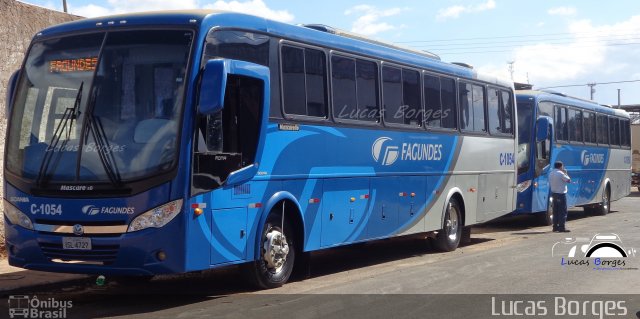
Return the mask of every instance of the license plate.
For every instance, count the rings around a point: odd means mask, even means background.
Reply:
[[[92,249],[91,244],[91,239],[89,238],[75,237],[63,237],[63,249],[76,250],[90,250]]]

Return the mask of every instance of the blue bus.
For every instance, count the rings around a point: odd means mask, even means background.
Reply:
[[[572,183],[568,185],[567,202],[569,207],[584,207],[585,212],[601,215],[607,215],[611,209],[611,202],[627,196],[630,192],[631,150],[630,118],[628,112],[551,91],[516,90],[518,117],[518,151],[517,156],[518,178],[517,208],[514,214],[534,214],[542,225],[552,225],[553,212],[549,193],[548,174],[555,161],[562,161],[572,179]]]
[[[454,251],[470,226],[514,211],[516,191],[514,83],[479,74],[469,66],[445,63],[433,54],[399,48],[320,25],[295,26],[240,14],[208,11],[187,11],[125,15],[82,20],[48,28],[35,36],[20,71],[12,79],[7,102],[10,107],[5,166],[5,195],[6,238],[10,265],[46,271],[137,276],[186,272],[239,264],[259,287],[278,287],[287,281],[295,264],[304,264],[309,252],[342,245],[417,233],[429,233],[439,250]]]

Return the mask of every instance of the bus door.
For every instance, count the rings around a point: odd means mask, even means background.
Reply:
[[[534,178],[532,182],[534,189],[533,193],[532,210],[535,212],[546,211],[549,201],[550,187],[549,189],[548,175],[551,165],[550,166],[552,147],[553,127],[549,118],[547,117],[541,117],[536,122],[535,157],[535,167]]]
[[[203,193],[207,213],[206,217],[210,233],[205,235],[211,244],[211,264],[218,264],[243,260],[247,257],[247,244],[250,216],[247,209],[248,201],[252,199],[250,191],[251,181],[258,169],[256,158],[260,145],[260,131],[266,121],[266,117],[263,112],[268,95],[269,86],[268,69],[246,62],[231,60],[210,60],[206,65],[200,90],[199,114],[194,151],[192,193]]]

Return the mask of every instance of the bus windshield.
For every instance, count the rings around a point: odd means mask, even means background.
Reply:
[[[37,180],[43,187],[49,182],[110,182],[117,183],[169,170],[176,159],[178,143],[178,123],[181,114],[186,68],[192,40],[192,32],[181,30],[144,30],[86,34],[50,39],[34,43],[28,54],[16,96],[9,129],[7,168],[10,172],[27,179]]]
[[[527,172],[530,166],[530,157],[533,122],[533,104],[529,102],[517,102],[518,130],[518,152],[517,156],[518,174],[521,174]]]

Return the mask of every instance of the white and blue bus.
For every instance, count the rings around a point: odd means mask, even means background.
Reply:
[[[318,25],[295,26],[240,14],[208,11],[191,11],[126,15],[82,20],[48,28],[35,36],[22,67],[13,78],[8,99],[10,114],[5,162],[5,226],[10,265],[46,271],[144,276],[188,272],[240,263],[259,287],[275,287],[287,282],[295,263],[306,260],[309,252],[342,245],[417,233],[430,233],[439,249],[455,250],[468,226],[513,212],[516,198],[516,133],[513,83],[476,73],[471,67],[443,62],[435,55],[395,47]]]
[[[535,214],[542,225],[551,225],[553,216],[551,198],[549,194],[548,174],[555,161],[562,161],[573,181],[568,185],[567,202],[569,207],[583,206],[586,212],[602,215],[608,214],[611,208],[610,203],[626,196],[630,193],[631,151],[630,118],[627,112],[551,91],[520,91],[516,91],[518,116],[518,152],[517,156],[518,182],[517,208],[514,214]]]

